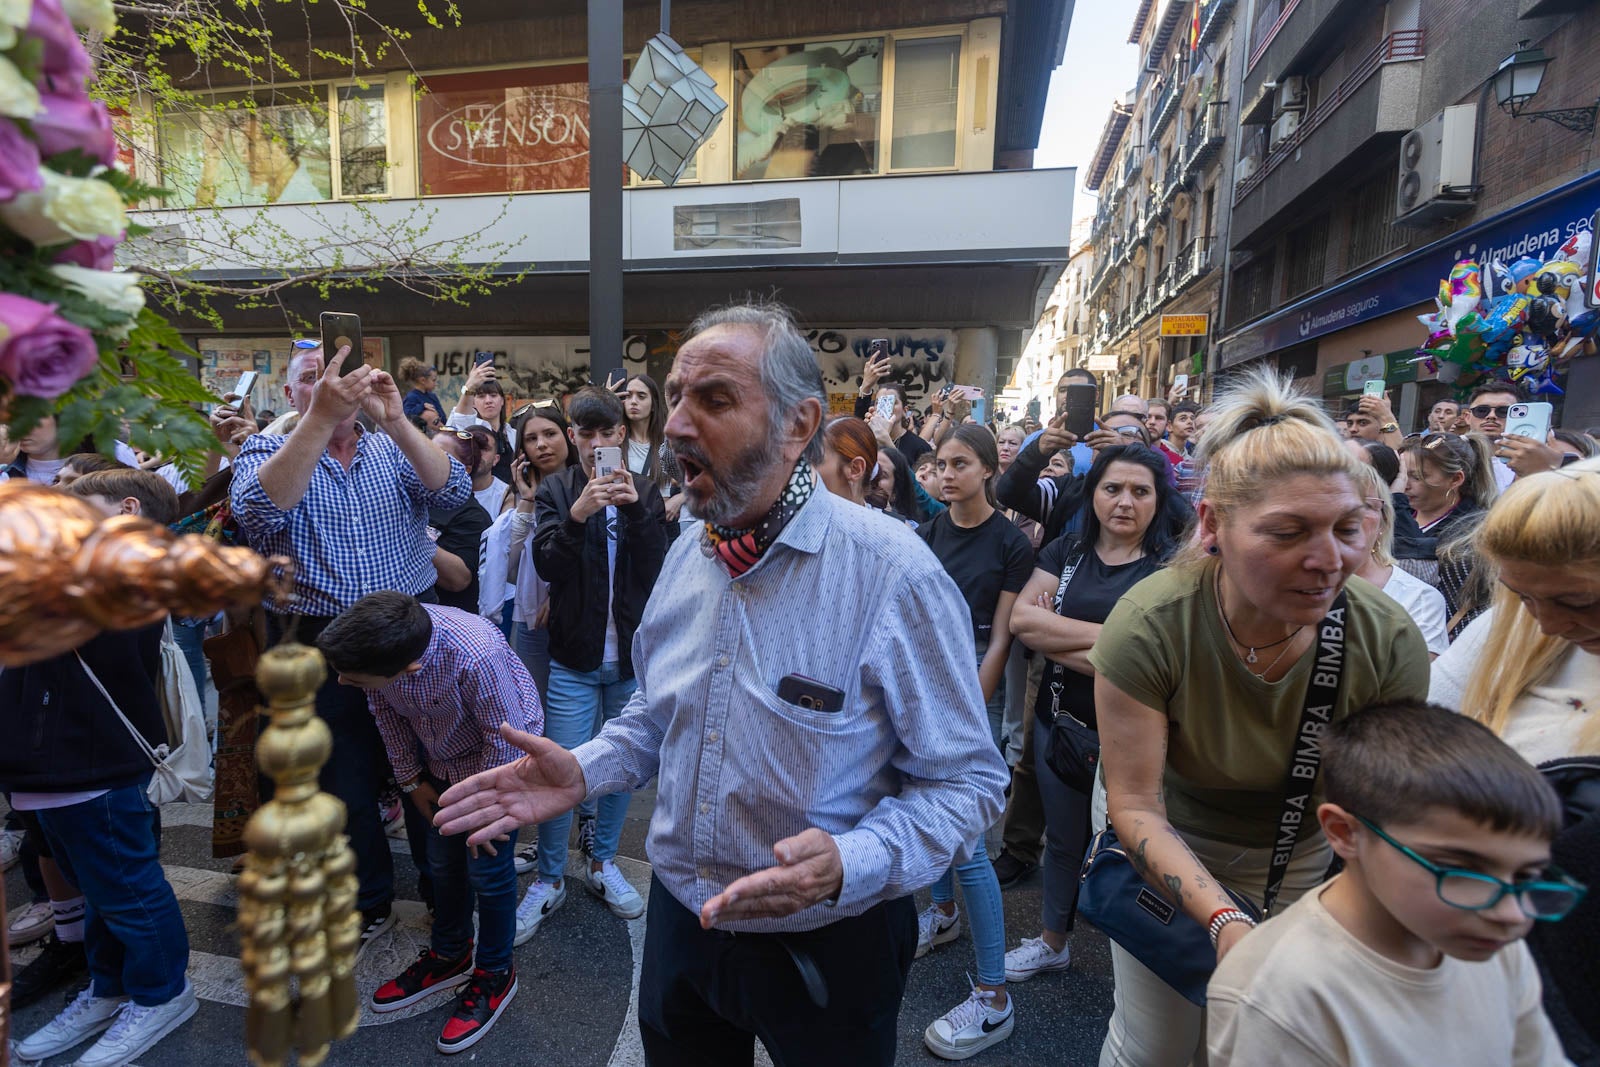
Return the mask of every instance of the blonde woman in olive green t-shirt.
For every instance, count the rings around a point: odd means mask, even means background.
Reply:
[[[1314,634],[1342,589],[1347,594],[1345,669],[1335,719],[1371,702],[1426,698],[1430,666],[1424,640],[1412,621],[1378,590],[1353,575],[1363,563],[1368,516],[1359,469],[1319,405],[1267,371],[1247,376],[1219,402],[1199,448],[1209,466],[1195,540],[1170,568],[1136,585],[1112,611],[1091,654],[1109,820],[1142,876],[1203,926],[1232,903],[1222,885],[1260,904],[1314,653]],[[1202,1011],[1113,944],[1116,1005],[1101,1058],[1102,1067],[1180,1067],[1201,1054]],[[1310,816],[1285,874],[1277,907],[1285,906],[1323,879],[1331,854]],[[1247,920],[1223,924],[1216,943],[1219,959],[1251,928]]]

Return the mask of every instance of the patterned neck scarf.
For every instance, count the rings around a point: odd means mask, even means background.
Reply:
[[[717,558],[732,577],[738,578],[756,564],[814,492],[814,474],[807,460],[800,458],[782,494],[770,510],[753,528],[740,530],[705,522],[700,549],[709,558]]]

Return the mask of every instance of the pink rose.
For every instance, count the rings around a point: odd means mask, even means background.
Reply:
[[[14,294],[0,293],[0,377],[9,382],[14,393],[52,399],[64,393],[93,369],[98,359],[97,345],[90,331],[55,315],[55,308]]]
[[[104,165],[111,166],[116,158],[116,139],[109,114],[104,103],[87,97],[78,86],[75,93],[41,93],[41,102],[45,111],[30,121],[42,155],[47,158],[77,148]]]
[[[40,154],[35,144],[25,136],[17,125],[9,119],[0,116],[0,201],[10,200],[19,193],[39,189],[43,183],[40,174]]]
[[[53,261],[59,264],[72,264],[96,270],[111,270],[114,266],[114,250],[120,242],[119,238],[101,236],[88,241],[77,241],[58,250]]]
[[[82,85],[88,80],[92,70],[91,62],[73,25],[62,9],[58,0],[33,0],[27,33],[41,41],[44,47],[43,68],[47,88],[53,86],[58,89]]]

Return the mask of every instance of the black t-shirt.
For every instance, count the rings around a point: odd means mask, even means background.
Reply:
[[[1032,573],[1033,553],[1027,537],[998,510],[977,527],[966,529],[955,524],[948,510],[918,527],[917,531],[956,583],[968,605],[977,646],[984,649],[989,639],[997,600],[1002,592],[1019,593]]]
[[[479,573],[482,561],[482,544],[484,536],[492,523],[487,513],[475,499],[469,499],[466,504],[452,509],[429,508],[429,526],[440,532],[435,542],[436,546],[459,557],[472,573],[471,581],[465,589],[451,592],[439,586],[437,593],[441,604],[477,615],[479,608]]]
[[[914,472],[918,459],[923,455],[932,451],[932,446],[913,431],[907,430],[902,436],[894,441],[894,446],[900,451]]]
[[[1107,566],[1092,549],[1085,553],[1065,593],[1059,614],[1064,617],[1097,624],[1104,622],[1119,599],[1136,584],[1160,568],[1159,561],[1148,555],[1124,564]],[[1037,695],[1035,716],[1047,724],[1053,722],[1053,680],[1061,683],[1060,708],[1089,727],[1097,729],[1094,702],[1094,678],[1049,661]],[[1073,536],[1062,536],[1045,546],[1039,554],[1036,567],[1059,578],[1069,559],[1081,551],[1079,539]]]

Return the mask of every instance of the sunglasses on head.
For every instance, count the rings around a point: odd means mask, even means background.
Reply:
[[[1509,405],[1499,405],[1479,404],[1468,409],[1473,416],[1480,419],[1488,418],[1492,415],[1503,418],[1509,414]]]
[[[469,431],[458,429],[452,429],[451,431],[458,440],[471,441],[475,439],[473,434]]]
[[[300,350],[307,350],[320,349],[322,346],[322,341],[315,339],[295,339],[292,343],[293,348]]]

